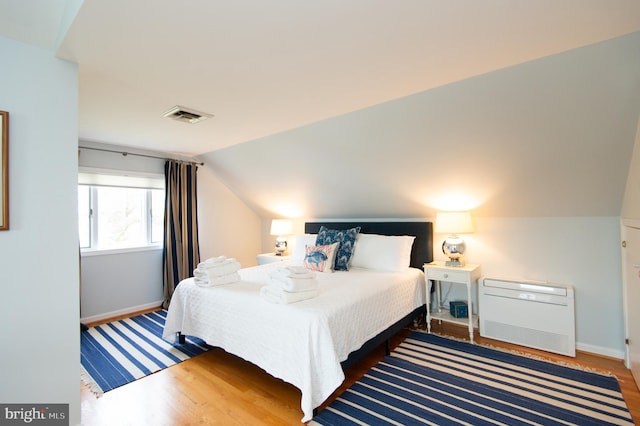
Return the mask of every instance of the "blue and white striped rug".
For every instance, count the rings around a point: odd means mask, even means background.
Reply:
[[[557,424],[592,425],[634,425],[615,378],[562,366],[480,346],[415,331],[403,343],[317,415],[310,424],[321,425],[415,425],[419,424],[442,425],[513,425],[532,424],[553,425]]]
[[[183,361],[211,349],[201,340],[187,336],[186,344],[182,345],[177,343],[173,345],[161,338],[166,316],[165,309],[89,328],[81,333],[81,363],[82,369],[81,378],[98,395]]]

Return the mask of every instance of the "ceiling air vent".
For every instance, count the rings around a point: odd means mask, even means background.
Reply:
[[[196,123],[204,120],[213,116],[213,115],[186,108],[181,106],[176,106],[171,109],[163,114],[164,117],[170,118],[179,121],[190,123]]]

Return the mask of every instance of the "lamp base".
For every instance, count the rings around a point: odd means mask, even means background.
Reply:
[[[283,237],[279,237],[276,239],[275,248],[275,254],[278,256],[282,256],[287,250],[287,242],[285,238]]]
[[[445,262],[445,266],[454,267],[461,267],[465,266],[465,262],[463,260],[459,259],[454,259],[456,260],[449,260]]]

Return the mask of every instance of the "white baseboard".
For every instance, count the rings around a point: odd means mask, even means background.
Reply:
[[[87,317],[81,317],[80,320],[81,323],[89,323],[111,318],[119,316],[126,315],[133,313],[158,307],[162,305],[163,300],[158,300],[160,301],[152,302],[147,304],[124,308],[119,310],[96,315],[91,316]]]
[[[576,349],[581,351],[618,359],[624,360],[625,354],[623,350],[616,350],[608,348],[604,348],[599,346],[584,344],[577,342]]]

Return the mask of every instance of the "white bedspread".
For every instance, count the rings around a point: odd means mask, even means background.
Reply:
[[[280,262],[240,270],[241,282],[217,287],[198,287],[191,277],[181,282],[174,293],[168,312],[163,338],[174,342],[177,332],[202,338],[209,344],[223,349],[257,365],[272,375],[296,386],[302,391],[301,407],[304,414],[303,423],[312,419],[313,409],[326,400],[345,378],[339,363],[347,359],[349,353],[360,348],[362,344],[425,303],[424,276],[421,270],[409,267],[406,273],[379,272],[354,268],[347,272],[317,274],[320,292],[315,298],[287,305],[270,303],[258,296],[260,288],[268,282],[268,273],[287,264]]]

